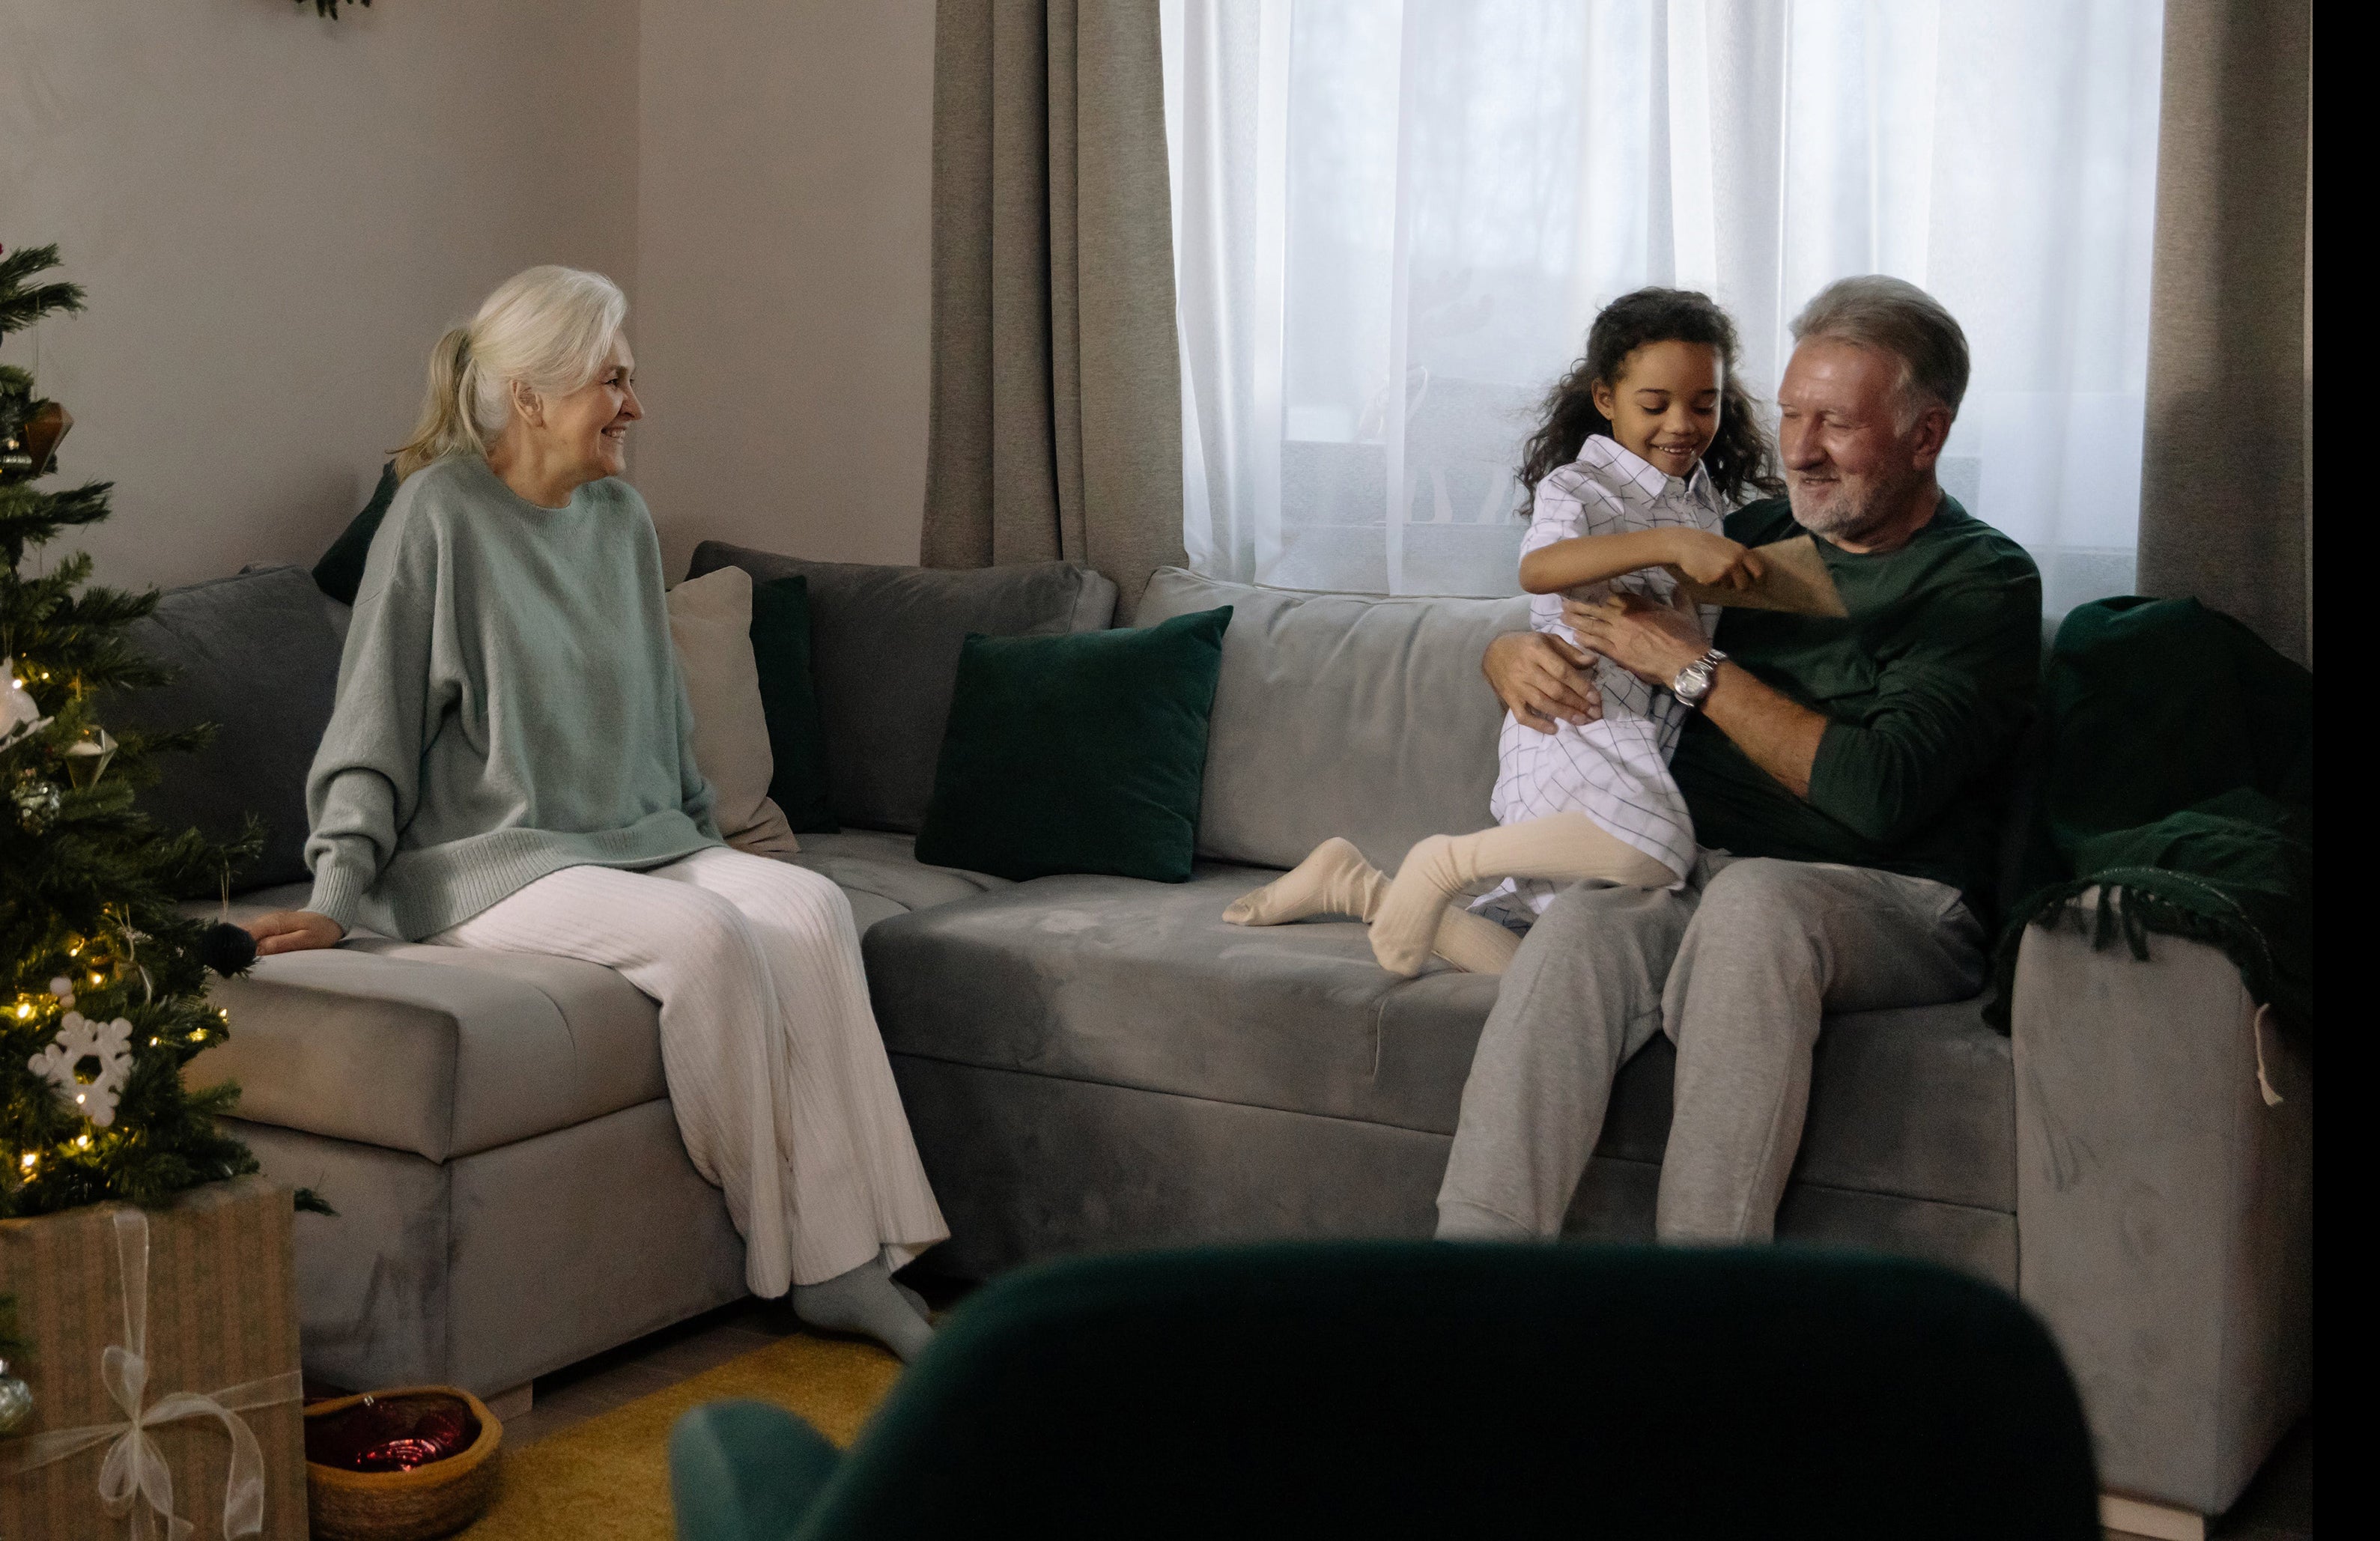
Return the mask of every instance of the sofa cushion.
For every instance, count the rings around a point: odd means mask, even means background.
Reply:
[[[1496,999],[1498,979],[1443,968],[1403,981],[1377,966],[1361,927],[1345,921],[1242,929],[1219,918],[1228,902],[1275,873],[1208,864],[1184,886],[1092,876],[1047,878],[882,922],[863,939],[879,1023],[896,1054],[1451,1135],[1477,1036]],[[1809,1121],[1796,1176],[1802,1182],[2013,1211],[2013,1098],[2008,1041],[1983,1025],[1977,1003],[1831,1017],[1820,1042]],[[1658,1163],[1667,1138],[1673,1052],[1663,1038],[1622,1070],[1599,1149],[1604,1154]]]
[[[954,868],[923,865],[914,857],[914,838],[898,832],[854,830],[803,835],[803,851],[790,861],[820,873],[839,884],[852,905],[857,928],[863,935],[876,923],[889,916],[972,897],[982,892],[1012,886],[1009,880]]]
[[[913,833],[920,827],[930,794],[963,639],[970,632],[1001,637],[1103,630],[1113,617],[1114,584],[1089,568],[1056,562],[960,571],[812,562],[706,540],[696,549],[689,577],[734,564],[760,582],[797,574],[808,579],[812,663],[823,723],[832,811],[843,823]]]
[[[441,947],[359,936],[335,948],[261,958],[250,975],[212,982],[209,999],[231,1013],[229,1040],[194,1059],[189,1074],[197,1081],[235,1080],[242,1086],[239,1118],[445,1160],[546,1133],[666,1095],[654,1003],[612,969],[565,958]]]
[[[261,958],[249,976],[211,982],[211,1000],[233,1013],[230,1039],[191,1062],[196,1081],[235,1080],[241,1085],[240,1119],[446,1159],[540,1135],[665,1096],[655,1004],[613,970],[572,959],[400,942],[361,932],[336,948]],[[862,933],[881,919],[1008,886],[1002,879],[918,865],[905,835],[856,831],[809,836],[794,862],[821,872],[844,888]],[[310,889],[300,883],[247,893],[231,907],[235,921],[304,904]],[[188,910],[212,917],[216,906],[200,903]]]
[[[1429,833],[1470,831],[1488,825],[1502,710],[1478,673],[1489,639],[1528,626],[1525,600],[1390,599],[1294,591],[1221,582],[1163,567],[1153,576],[1136,613],[1143,625],[1226,603],[1234,609],[1213,710],[1198,835],[1199,853],[1214,860],[1291,867],[1330,835],[1349,837],[1375,862],[1392,870],[1414,843]]]
[[[693,743],[697,765],[714,790],[713,818],[722,836],[736,849],[761,855],[786,855],[799,849],[785,816],[770,796],[773,770],[772,748],[751,640],[754,585],[740,569],[727,568],[677,585],[665,596],[670,630],[693,714]]]
[[[257,863],[235,878],[244,888],[296,881],[307,876],[303,855],[309,826],[305,802],[305,781],[334,701],[341,645],[313,579],[304,569],[283,565],[169,590],[152,615],[133,624],[128,634],[132,646],[176,674],[171,684],[133,694],[102,714],[108,721],[152,733],[212,722],[216,734],[204,750],[162,760],[163,780],[141,793],[139,805],[167,831],[195,826],[214,841],[236,839],[251,813],[265,826],[265,843]]]
[[[978,868],[1020,880],[1057,873],[1102,873],[1178,882],[1191,874],[1211,705],[1229,607],[1174,617],[1153,626],[1058,637],[965,638],[933,795],[917,846],[924,860]]]

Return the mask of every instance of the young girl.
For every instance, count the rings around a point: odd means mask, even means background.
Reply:
[[[1585,356],[1548,397],[1545,423],[1528,443],[1519,479],[1533,492],[1533,514],[1520,567],[1535,628],[1575,642],[1560,621],[1564,597],[1596,603],[1624,592],[1670,604],[1678,571],[1703,584],[1744,588],[1760,577],[1759,558],[1719,533],[1722,516],[1750,490],[1778,494],[1769,444],[1733,371],[1738,342],[1727,314],[1701,293],[1645,287],[1612,302],[1593,322]],[[1656,889],[1681,885],[1694,857],[1692,820],[1667,765],[1687,710],[1668,692],[1599,660],[1602,719],[1542,734],[1506,715],[1491,811],[1500,827],[1464,836],[1431,836],[1415,844],[1390,883],[1345,839],[1328,840],[1292,872],[1232,904],[1223,918],[1237,925],[1278,925],[1317,914],[1348,914],[1369,922],[1372,947],[1382,966],[1405,977],[1418,973],[1433,952],[1466,971],[1500,973],[1518,942],[1507,927],[1448,901],[1488,877],[1507,880],[1475,906],[1534,918],[1566,882],[1588,879]]]

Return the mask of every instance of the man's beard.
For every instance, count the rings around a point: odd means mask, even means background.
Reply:
[[[1824,507],[1815,506],[1821,500],[1803,496],[1803,484],[1789,475],[1789,498],[1795,521],[1804,528],[1833,541],[1859,541],[1892,522],[1898,512],[1903,489],[1870,482],[1857,494],[1840,479],[1828,485],[1833,495],[1823,500]]]

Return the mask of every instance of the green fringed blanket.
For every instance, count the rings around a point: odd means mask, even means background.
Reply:
[[[2028,832],[2022,902],[2010,907],[1996,958],[1999,989],[1988,1014],[2006,1031],[2017,954],[2027,926],[2058,924],[2079,894],[2098,890],[2096,915],[2082,920],[2101,948],[2123,941],[2135,957],[2146,958],[2148,932],[2188,937],[2220,948],[2239,967],[2252,1000],[2272,1005],[2290,1026],[2310,1032],[2312,954],[2312,674],[2277,653],[2240,623],[2190,601],[2102,600],[2072,612],[2058,632],[2042,692],[2046,760]]]

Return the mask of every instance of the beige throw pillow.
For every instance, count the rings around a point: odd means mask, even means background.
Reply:
[[[672,633],[693,706],[696,761],[716,791],[715,818],[724,837],[735,849],[779,857],[798,852],[799,846],[783,813],[768,795],[773,764],[750,637],[752,585],[748,574],[731,565],[679,585],[666,595]]]

